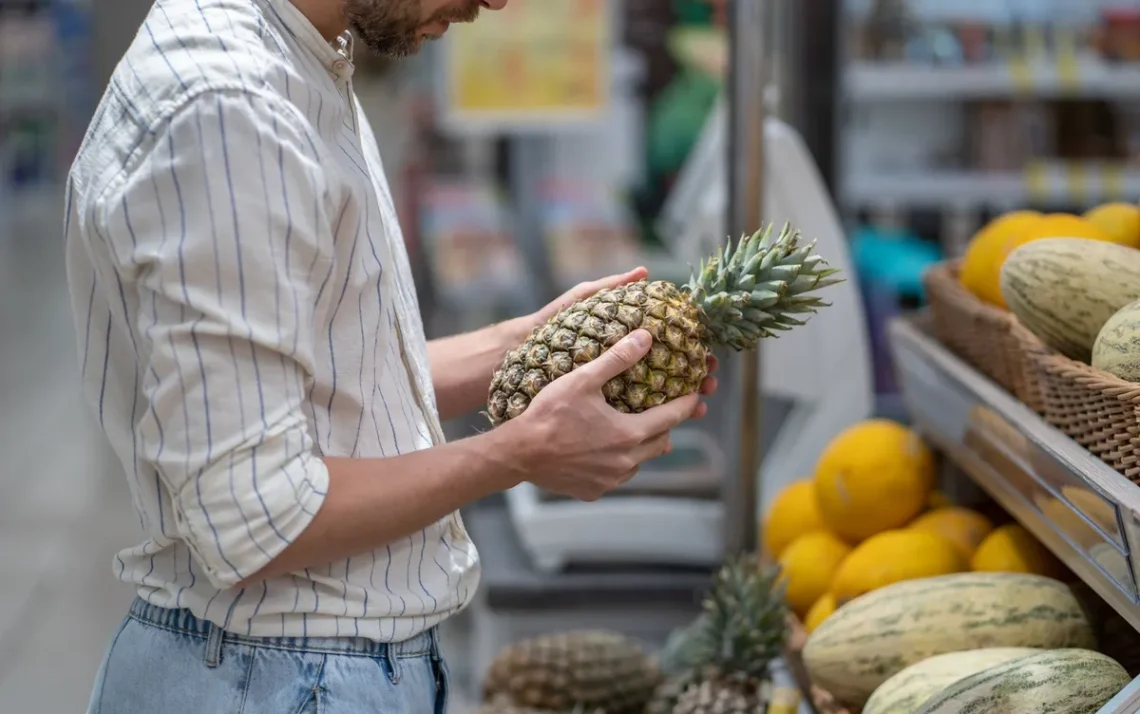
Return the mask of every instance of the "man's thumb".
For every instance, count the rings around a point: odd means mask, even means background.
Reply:
[[[619,375],[634,365],[647,354],[653,343],[652,335],[644,329],[638,329],[628,335],[592,362],[577,371],[585,372],[600,385]]]

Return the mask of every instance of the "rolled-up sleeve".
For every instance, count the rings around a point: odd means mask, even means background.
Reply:
[[[227,588],[258,572],[303,532],[322,505],[329,481],[326,467],[314,451],[304,394],[314,369],[314,313],[332,262],[325,178],[307,127],[282,99],[244,92],[205,92],[163,123],[118,186],[104,195],[101,232],[114,254],[125,305],[131,303],[143,406],[135,425],[136,458],[155,470],[173,502],[175,525],[214,587]]]

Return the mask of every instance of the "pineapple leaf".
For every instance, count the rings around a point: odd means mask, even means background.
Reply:
[[[800,319],[784,319],[788,314],[807,315],[829,304],[816,298],[808,299],[807,295],[842,281],[823,259],[814,253],[816,240],[802,241],[800,232],[786,222],[777,232],[770,223],[750,235],[741,236],[738,241],[728,240],[700,266],[683,289],[697,307],[711,346],[727,346],[739,351],[753,348],[762,339],[776,336],[776,332],[804,323]]]
[[[782,652],[787,632],[787,612],[778,568],[761,568],[751,555],[731,560],[720,569],[703,603],[703,616],[692,625],[686,662],[691,667],[710,667],[725,675],[735,675],[747,678],[762,678],[767,675],[769,666]]]

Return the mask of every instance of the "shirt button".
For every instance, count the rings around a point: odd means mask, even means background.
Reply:
[[[344,71],[347,67],[347,62],[344,60],[338,60],[334,62],[333,67],[334,70],[339,73]]]

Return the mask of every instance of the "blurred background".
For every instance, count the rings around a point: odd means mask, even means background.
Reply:
[[[763,445],[781,459],[760,489],[767,495],[797,475],[838,428],[876,413],[905,421],[884,336],[888,319],[923,306],[922,270],[961,253],[971,236],[993,216],[1020,206],[1079,213],[1096,204],[1140,198],[1140,2],[1131,0],[803,0],[779,3],[763,43],[769,56],[767,218],[815,225],[828,258],[849,272],[851,295],[835,318],[774,351],[773,363],[802,366],[764,375]],[[657,277],[680,279],[726,233],[725,160],[734,161],[724,136],[728,0],[544,0],[518,3],[472,27],[460,27],[415,59],[393,64],[359,56],[354,85],[377,133],[415,270],[428,336],[448,334],[532,310],[579,280],[646,263]],[[61,181],[111,72],[150,7],[148,0],[0,0],[0,518],[0,712],[83,712],[98,661],[133,594],[112,579],[111,558],[138,537],[125,481],[79,395],[75,343],[63,266]],[[466,517],[485,559],[484,593],[446,633],[463,699],[473,697],[480,669],[503,642],[531,631],[607,622],[652,639],[690,618],[721,544],[719,484],[737,463],[739,393],[731,367],[709,422],[678,437],[679,450],[627,492],[591,509],[524,492],[474,505]],[[783,433],[790,419],[816,443],[807,455]],[[478,414],[447,425],[453,437],[486,427]],[[827,399],[848,404],[825,420],[814,407]],[[827,369],[817,353],[836,350],[847,365]],[[852,334],[842,342],[827,342],[840,320]]]

